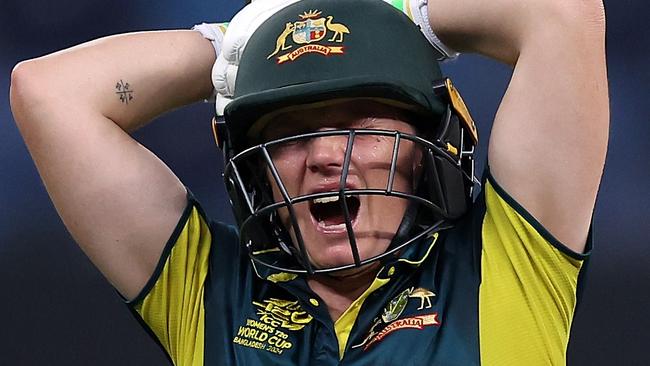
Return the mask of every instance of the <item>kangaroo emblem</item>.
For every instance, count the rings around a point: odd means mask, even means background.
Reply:
[[[344,33],[349,35],[350,31],[345,25],[337,23],[332,23],[333,17],[334,16],[327,16],[326,19],[327,19],[326,24],[327,29],[333,32],[334,32],[334,36],[328,41],[343,42]],[[336,39],[339,38],[338,40]]]
[[[420,300],[420,307],[416,310],[420,310],[424,308],[425,308],[425,300],[426,302],[426,309],[431,308],[432,306],[430,298],[437,296],[432,292],[423,288],[417,288],[412,291],[409,295],[409,297],[415,298],[419,298]]]
[[[286,23],[284,31],[281,34],[278,38],[276,42],[276,48],[274,52],[267,57],[267,59],[269,59],[276,54],[281,51],[291,48],[291,45],[287,46],[286,44],[286,40],[289,35],[293,32],[294,28],[294,24],[290,22]]]
[[[379,332],[375,330],[382,322],[381,319],[375,319],[374,323],[371,327],[368,333],[368,334],[362,342],[356,345],[351,346],[351,348],[356,348],[361,347],[365,345]]]

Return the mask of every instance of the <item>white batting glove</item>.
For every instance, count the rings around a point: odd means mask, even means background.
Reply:
[[[443,54],[444,56],[439,59],[439,61],[456,58],[459,54],[459,53],[446,46],[436,35],[430,25],[428,14],[428,0],[383,0],[404,13],[417,25],[433,47]]]
[[[203,36],[205,38],[211,42],[214,48],[217,58],[220,53],[224,35],[226,31],[227,27],[227,23],[202,23],[196,25],[192,27],[192,31],[193,30],[200,32]]]
[[[212,70],[212,80],[216,93],[217,93],[215,107],[218,116],[223,116],[223,112],[226,106],[232,99],[239,62],[247,42],[250,37],[259,26],[271,16],[287,6],[299,1],[297,0],[255,0],[235,15],[229,24],[221,46],[221,51],[217,58]]]

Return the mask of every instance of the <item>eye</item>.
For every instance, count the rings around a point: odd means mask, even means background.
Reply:
[[[379,133],[365,134],[358,134],[355,138],[355,142],[370,144],[383,144],[388,142],[392,144],[394,140],[394,137],[389,135],[389,136],[381,134]]]
[[[278,144],[277,147],[281,149],[282,148],[293,147],[304,144],[304,139],[293,139]]]
[[[269,148],[269,152],[272,157],[276,158],[280,156],[285,157],[289,155],[296,156],[304,147],[307,143],[308,139],[304,138],[291,138],[287,140],[279,142],[274,142]],[[285,137],[292,137],[298,133],[292,133],[291,135]],[[274,141],[285,138],[283,137],[277,137]]]
[[[311,132],[314,130],[305,126],[297,128],[294,126],[288,127],[286,123],[280,127],[275,127],[273,128],[267,127],[263,134],[264,141],[268,141],[267,142],[300,135]],[[292,140],[291,143],[296,142],[300,140]]]

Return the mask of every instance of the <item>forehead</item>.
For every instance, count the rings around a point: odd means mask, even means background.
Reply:
[[[361,128],[398,129],[407,132],[413,132],[414,116],[402,107],[392,106],[380,101],[368,99],[355,99],[326,104],[319,104],[302,107],[292,108],[278,112],[268,119],[263,130],[263,135],[275,134],[279,132],[314,130],[321,128]]]

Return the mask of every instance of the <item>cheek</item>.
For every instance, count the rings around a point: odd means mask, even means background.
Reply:
[[[291,160],[278,160],[273,162],[281,180],[281,183],[289,197],[296,197],[299,193],[299,183],[301,180],[301,176],[295,169],[296,165],[291,164]],[[270,167],[266,167],[266,177],[271,187],[272,198],[275,203],[285,202],[279,182],[277,182],[272,173]],[[283,206],[276,210],[282,223],[287,228],[291,228],[289,209]],[[294,205],[294,209],[298,209],[302,207],[302,204]]]
[[[294,197],[300,194],[300,186],[305,174],[305,154],[301,151],[284,151],[279,153],[275,152],[272,155],[272,160],[283,186],[290,197]],[[270,167],[266,167],[266,176],[271,185],[273,193],[273,197],[276,202],[283,201],[283,198],[279,184],[274,177]]]
[[[422,151],[414,142],[406,141],[400,145],[400,151],[398,156],[396,176],[397,174],[404,180],[405,190],[410,193],[413,189],[420,175],[421,167]]]
[[[358,150],[358,154],[355,154],[356,162],[363,172],[368,184],[369,188],[380,189],[386,189],[389,182],[390,173],[394,150],[394,139],[380,143],[369,144]],[[421,169],[420,163],[422,156],[421,149],[417,148],[416,144],[407,140],[401,140],[395,166],[395,173],[393,179],[393,190],[409,193],[412,192],[414,183],[418,176]]]

